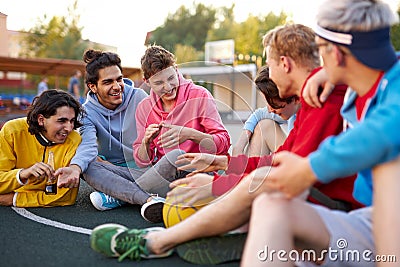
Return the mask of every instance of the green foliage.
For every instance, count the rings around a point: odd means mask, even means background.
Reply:
[[[155,44],[160,45],[172,52],[175,53],[175,48],[177,44],[185,46],[191,46],[200,51],[204,50],[204,47],[207,36],[209,30],[215,22],[216,18],[215,17],[216,12],[214,8],[206,6],[202,4],[196,4],[194,2],[192,7],[188,9],[183,5],[173,14],[169,14],[163,26],[158,27],[151,35],[146,44]]]
[[[48,21],[46,14],[41,20],[39,17],[37,22],[28,32],[31,34],[28,34],[23,38],[22,43],[21,56],[44,58],[54,58],[77,59],[81,59],[84,51],[87,47],[86,42],[82,40],[82,34],[81,36],[82,27],[79,26],[79,20],[80,16],[77,13],[77,0],[76,0],[71,8],[68,9],[68,16],[64,16],[60,17],[54,16]]]
[[[235,55],[243,54],[243,58],[236,63],[248,63],[252,58],[262,59],[262,37],[270,30],[278,26],[286,23],[288,16],[282,11],[278,16],[271,12],[265,16],[257,16],[249,15],[246,21],[239,23],[235,22],[234,9],[235,5],[233,4],[229,7],[215,8],[193,3],[195,4],[189,9],[182,5],[175,13],[169,15],[162,26],[153,31],[150,36],[146,41],[146,45],[155,44],[160,45],[177,55],[178,63],[181,63],[204,59],[204,49],[206,41],[214,41],[230,39],[235,39]],[[245,55],[251,58],[246,60]]]
[[[271,12],[264,16],[257,16],[249,15],[246,21],[242,22],[237,28],[235,39],[235,50],[236,54],[248,55],[251,56],[262,57],[263,46],[262,45],[262,39],[265,34],[270,30],[277,26],[285,24],[287,20],[287,16],[285,13],[281,12],[278,16]]]
[[[234,15],[234,10],[235,4],[232,4],[232,6],[228,8],[229,7],[222,7],[217,10],[217,20],[213,26],[209,31],[207,37],[207,41],[214,41],[231,39],[235,39],[237,31],[239,24],[235,22]]]
[[[203,60],[204,56],[204,52],[196,50],[193,46],[188,46],[180,44],[175,45],[175,55],[177,60],[177,64],[180,64],[190,62]]]
[[[394,47],[396,51],[400,51],[400,25],[398,24],[397,24],[391,28],[391,40]],[[400,9],[398,9],[397,13],[398,13],[400,17]]]

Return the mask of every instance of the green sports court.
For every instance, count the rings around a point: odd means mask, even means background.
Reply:
[[[101,212],[95,209],[90,202],[89,195],[93,190],[82,179],[76,205],[65,207],[41,208],[20,208],[0,206],[0,213],[1,221],[0,234],[3,240],[0,244],[0,267],[35,267],[66,266],[70,267],[87,266],[101,267],[112,266],[197,266],[182,260],[175,252],[171,257],[160,259],[144,260],[137,262],[126,259],[119,263],[116,258],[108,258],[92,250],[89,243],[89,236],[92,229],[100,224],[109,223],[119,223],[131,228],[143,228],[164,225],[160,224],[152,224],[144,220],[140,214],[140,205],[129,205],[117,209]],[[231,262],[217,266],[239,266],[239,262]]]

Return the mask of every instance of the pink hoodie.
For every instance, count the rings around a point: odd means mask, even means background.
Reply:
[[[190,80],[186,80],[179,73],[179,87],[177,91],[176,103],[174,108],[169,113],[163,110],[160,98],[151,90],[150,95],[140,102],[136,110],[137,138],[133,144],[134,156],[136,163],[139,167],[146,167],[157,161],[168,152],[174,149],[180,149],[186,152],[200,152],[220,154],[226,154],[230,146],[230,137],[222,122],[216,106],[215,100],[209,92],[204,88],[195,84]],[[158,124],[162,122],[168,124],[184,126],[198,130],[198,131],[212,135],[216,148],[216,152],[208,151],[192,141],[188,140],[175,147],[165,149],[157,146],[158,137],[154,139],[150,145],[151,155],[149,155],[150,161],[142,161],[138,156],[138,150],[144,137],[146,128],[151,124]],[[159,136],[169,129],[161,128],[161,132]]]

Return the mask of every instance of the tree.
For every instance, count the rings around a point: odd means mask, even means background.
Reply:
[[[238,24],[235,20],[234,15],[234,10],[235,4],[232,4],[232,6],[228,8],[229,7],[222,7],[217,10],[217,19],[213,27],[209,31],[207,35],[207,41],[214,41],[230,39],[235,39],[237,31]]]
[[[246,63],[251,62],[254,57],[258,59],[262,57],[262,36],[269,30],[279,25],[286,23],[287,19],[287,15],[281,12],[278,16],[271,12],[264,17],[250,15],[245,22],[239,23],[235,22],[234,9],[235,5],[233,4],[229,7],[221,7],[216,9],[212,7],[207,7],[202,4],[194,4],[190,9],[183,6],[179,7],[175,13],[169,14],[163,25],[159,27],[150,34],[146,41],[146,45],[155,44],[160,45],[172,52],[179,55],[178,59],[180,63],[198,60],[203,60],[205,43],[207,41],[214,41],[230,39],[235,39],[235,55],[247,55],[237,63]]]
[[[235,22],[233,13],[234,5],[229,8],[223,7],[220,13],[223,20],[217,20],[213,28],[209,32],[207,39],[208,41],[212,41],[228,39],[234,39],[235,43],[235,53],[237,56],[237,64],[245,63],[257,61],[258,59],[262,58],[262,52],[263,50],[261,41],[263,36],[270,30],[276,27],[276,26],[285,24],[287,20],[287,14],[281,12],[278,16],[271,12],[265,16],[259,16],[249,15],[247,19],[244,22],[240,23]],[[252,59],[256,58],[256,60]]]
[[[391,40],[394,47],[396,51],[400,51],[400,26],[398,23],[391,28]],[[400,17],[400,7],[397,12],[399,15]]]
[[[75,1],[72,6],[68,8],[68,15],[60,17],[54,15],[49,21],[46,15],[37,19],[37,23],[33,26],[23,38],[21,42],[21,49],[20,56],[23,56],[37,58],[49,58],[72,59],[81,60],[84,52],[89,46],[93,47],[95,49],[102,49],[97,45],[93,45],[87,40],[82,40],[81,30],[84,28],[79,26],[79,21],[80,17],[77,11],[77,0]],[[66,88],[67,86],[69,77],[49,77],[49,86],[54,85],[58,88]],[[28,75],[28,80],[30,80],[36,85],[41,79],[41,77],[37,75]]]
[[[179,64],[191,62],[196,61],[200,61],[204,59],[204,52],[196,50],[193,46],[188,46],[180,44],[176,44],[175,47],[175,53],[177,64]]]
[[[81,59],[84,52],[88,45],[82,38],[81,32],[83,28],[79,26],[79,16],[77,13],[77,0],[76,0],[71,8],[68,9],[68,17],[63,16],[61,17],[53,16],[47,23],[47,18],[46,14],[42,19],[39,18],[36,24],[28,31],[29,33],[23,38],[22,43],[21,56],[33,57],[56,58],[77,59]]]
[[[203,51],[208,32],[214,24],[215,20],[216,10],[211,7],[207,7],[202,4],[196,4],[194,2],[192,7],[188,9],[183,5],[173,14],[169,14],[163,26],[158,27],[157,29],[153,31],[150,37],[146,42],[146,44],[155,44],[160,45],[172,52],[175,53],[176,45],[179,44],[183,46],[192,46],[197,51]]]
[[[237,55],[244,55],[243,59],[239,58],[239,63],[251,61],[255,62],[254,58],[261,58],[263,50],[262,41],[262,37],[270,30],[277,26],[285,24],[287,21],[287,15],[282,12],[278,15],[276,15],[271,12],[265,16],[259,16],[249,15],[248,18],[237,27],[237,31],[235,39],[235,51]],[[250,58],[246,58],[247,55]]]

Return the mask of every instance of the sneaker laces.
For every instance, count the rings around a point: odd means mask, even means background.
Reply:
[[[122,238],[116,238],[116,242],[115,251],[127,251],[121,255],[118,259],[119,263],[127,257],[128,257],[132,260],[138,261],[141,259],[141,255],[146,254],[147,250],[145,245],[146,241],[143,237],[147,232],[146,230],[132,229],[122,234],[125,236]]]
[[[115,198],[109,195],[105,194],[104,193],[105,200],[106,198],[106,203],[112,203],[116,202],[119,203],[119,201]]]

